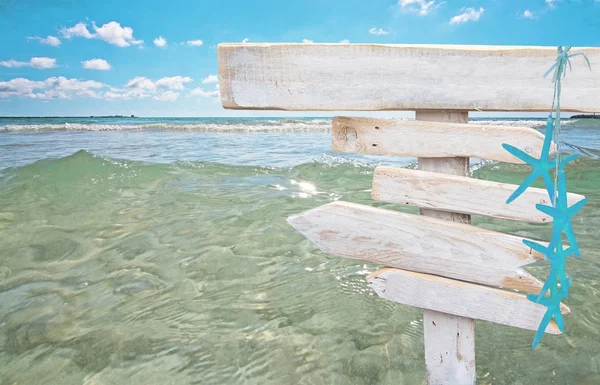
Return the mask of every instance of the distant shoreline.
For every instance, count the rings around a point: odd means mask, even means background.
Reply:
[[[134,119],[139,117],[132,115],[128,116],[122,115],[115,115],[111,116],[0,116],[0,119],[99,119],[120,118]]]
[[[600,119],[600,115],[594,115],[596,114],[591,115],[585,114],[580,114],[576,115],[572,115],[571,118],[572,119]]]

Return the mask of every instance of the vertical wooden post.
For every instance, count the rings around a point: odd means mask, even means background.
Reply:
[[[423,317],[427,385],[471,385],[476,383],[474,320],[429,310],[424,310]],[[468,175],[469,169],[469,158],[457,157],[453,158],[418,158],[418,165],[420,170],[464,176]],[[468,111],[429,111],[421,110],[416,112],[416,120],[463,123],[468,122]],[[420,209],[421,214],[451,221],[465,223],[470,223],[470,215],[444,212],[428,209]]]

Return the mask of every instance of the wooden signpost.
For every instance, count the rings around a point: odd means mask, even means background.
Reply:
[[[378,296],[403,304],[423,308],[427,384],[474,384],[476,380],[474,319],[532,330],[537,330],[546,308],[527,299],[524,293],[538,293],[543,283],[522,268],[544,257],[523,244],[521,237],[475,227],[470,224],[470,215],[482,215],[511,220],[539,223],[550,222],[552,218],[536,210],[535,203],[549,204],[546,190],[530,189],[508,206],[504,201],[518,186],[469,178],[469,156],[511,163],[522,163],[501,147],[506,142],[533,156],[539,156],[544,136],[532,128],[468,124],[468,111],[547,111],[553,87],[542,75],[555,60],[557,49],[548,47],[437,46],[322,44],[220,44],[219,63],[221,97],[224,108],[243,109],[315,110],[416,110],[416,121],[341,117],[333,118],[332,145],[334,151],[418,157],[419,171],[380,166],[374,172],[372,195],[374,200],[418,206],[421,216],[345,202],[335,202],[289,217],[288,222],[323,251],[337,256],[368,261],[386,266],[366,278]],[[582,70],[565,78],[562,111],[600,111],[600,77]],[[594,62],[600,62],[600,48],[576,48]],[[582,195],[568,194],[569,205],[583,199]],[[547,333],[560,334],[553,320],[546,329]],[[560,311],[565,315],[570,310],[563,305]]]

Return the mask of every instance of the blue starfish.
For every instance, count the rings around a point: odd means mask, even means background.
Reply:
[[[547,279],[542,288],[538,296],[538,301],[553,287],[560,281],[561,287],[565,287],[565,298],[568,298],[568,290],[570,286],[570,281],[566,278],[565,263],[566,259],[575,252],[572,246],[568,247],[567,249],[563,249],[562,239],[557,243],[556,247],[551,248],[529,240],[523,240],[523,243],[540,253],[544,254],[547,258],[551,260],[551,269]]]
[[[566,182],[563,166],[559,166],[558,175],[558,195],[556,201],[556,207],[538,204],[536,206],[537,209],[553,217],[553,233],[549,248],[553,249],[556,244],[560,241],[562,242],[562,232],[564,231],[566,235],[574,254],[578,256],[580,255],[578,244],[572,228],[571,219],[587,202],[587,197],[581,200],[568,208]]]
[[[554,195],[554,187],[550,174],[550,170],[556,169],[556,162],[549,159],[550,149],[552,143],[553,127],[553,119],[551,115],[548,118],[544,141],[539,159],[534,158],[520,149],[508,144],[501,144],[505,149],[513,155],[534,168],[529,175],[515,191],[511,195],[506,202],[508,204],[518,197],[540,176],[542,177],[551,200]],[[576,158],[578,154],[573,154],[560,160],[559,164],[564,165]]]
[[[539,301],[536,294],[527,294],[527,299],[545,306],[548,308],[540,324],[533,341],[532,346],[533,350],[541,340],[552,318],[554,318],[558,327],[561,332],[564,332],[564,320],[560,308],[562,299],[566,297],[568,288],[571,284],[572,279],[570,277],[560,289],[558,289],[556,284],[550,289],[551,293],[550,297],[542,297]]]

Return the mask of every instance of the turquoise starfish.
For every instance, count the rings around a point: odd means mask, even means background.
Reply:
[[[525,152],[509,144],[501,144],[505,149],[513,155],[534,168],[529,175],[515,191],[511,195],[506,202],[508,204],[518,197],[540,176],[542,177],[551,200],[554,197],[553,184],[549,171],[556,168],[556,162],[549,159],[550,149],[552,143],[553,127],[553,118],[549,115],[547,122],[547,126],[541,153],[539,159],[534,158]],[[564,165],[576,158],[578,154],[573,154],[560,160],[559,164]]]
[[[560,331],[564,332],[564,320],[560,311],[561,300],[567,298],[572,279],[566,277],[565,261],[572,254],[579,256],[579,247],[572,228],[571,217],[577,213],[587,202],[585,198],[572,206],[568,206],[564,166],[576,158],[578,154],[573,154],[561,159],[559,152],[557,160],[550,161],[549,157],[555,121],[560,129],[561,77],[565,77],[567,67],[571,69],[570,59],[576,56],[583,56],[591,71],[591,65],[584,53],[569,54],[570,47],[558,47],[558,55],[554,64],[543,76],[547,77],[553,70],[554,96],[551,110],[556,111],[556,121],[552,116],[552,112],[548,118],[542,149],[539,159],[534,158],[516,147],[506,144],[501,145],[510,153],[533,168],[529,175],[507,200],[507,204],[516,199],[541,176],[553,206],[537,204],[536,208],[553,218],[552,238],[548,246],[527,240],[523,241],[526,245],[543,254],[552,261],[549,275],[539,294],[528,294],[527,298],[536,303],[546,306],[547,310],[540,323],[532,344],[532,350],[539,343],[553,317]],[[558,181],[555,187],[551,179],[550,171],[556,169]],[[564,231],[570,244],[568,248],[564,250],[562,235]],[[548,291],[550,295],[546,297]]]
[[[560,241],[562,242],[561,234],[564,230],[574,254],[578,256],[580,255],[578,244],[572,228],[571,219],[587,202],[587,197],[581,200],[568,208],[567,196],[566,181],[563,165],[560,165],[558,172],[558,195],[556,201],[556,207],[538,204],[536,206],[537,209],[553,217],[553,233],[549,248],[554,250],[554,246]]]
[[[561,312],[560,311],[561,300],[566,297],[568,288],[571,284],[572,280],[570,277],[563,286],[558,290],[556,284],[550,290],[551,294],[550,297],[543,297],[538,302],[536,294],[527,294],[527,299],[545,306],[548,308],[542,320],[534,338],[532,345],[533,350],[543,337],[544,333],[552,318],[554,318],[558,327],[561,332],[564,332],[564,320]]]
[[[523,243],[538,252],[544,254],[547,258],[551,260],[551,269],[548,278],[542,288],[537,298],[538,301],[553,287],[560,281],[562,287],[566,289],[565,298],[568,298],[568,290],[570,286],[570,281],[566,278],[565,263],[566,259],[575,252],[572,246],[568,247],[567,249],[563,249],[562,239],[557,243],[556,247],[550,248],[550,246],[546,247],[538,243],[528,240],[523,240]]]

